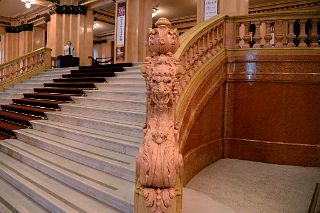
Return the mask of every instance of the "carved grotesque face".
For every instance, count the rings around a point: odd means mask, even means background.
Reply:
[[[166,141],[167,139],[167,133],[163,131],[159,130],[157,131],[153,131],[151,132],[152,138],[152,139],[155,143],[160,144]]]
[[[173,84],[172,79],[169,73],[170,72],[155,72],[156,74],[151,77],[151,83],[150,81],[151,87],[151,93],[153,101],[156,105],[165,106],[163,105],[168,105],[168,103],[172,100],[172,96]]]

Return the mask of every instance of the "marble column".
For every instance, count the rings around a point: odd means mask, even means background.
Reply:
[[[116,6],[118,3],[125,2],[126,4],[125,21],[124,54],[124,58],[123,62],[142,62],[147,54],[147,50],[145,46],[145,40],[148,29],[152,27],[152,1],[148,0],[116,0]],[[115,31],[115,35],[117,35],[117,28],[119,24],[117,17],[118,13],[116,7],[116,19],[115,17],[116,24]],[[117,46],[117,40],[115,37],[115,49],[114,56],[116,60]],[[117,62],[122,62],[118,60]]]
[[[94,23],[93,15],[93,11],[88,10],[85,15],[83,14],[59,14],[55,13],[50,16],[50,20],[47,24],[47,32],[48,38],[47,47],[52,48],[52,56],[56,57],[60,55],[64,55],[64,47],[67,41],[71,41],[74,48],[75,48],[73,56],[80,58],[80,65],[91,65],[91,61],[87,56],[93,56],[93,21]]]
[[[249,0],[218,0],[218,14],[223,14],[231,16],[248,15],[249,7]],[[197,23],[204,21],[205,7],[205,1],[207,0],[197,0]]]

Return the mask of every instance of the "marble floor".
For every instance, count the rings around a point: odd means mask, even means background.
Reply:
[[[317,182],[320,182],[320,168],[310,167],[304,167],[280,165],[231,159],[222,159],[212,164],[204,169],[193,178],[185,187],[183,197],[183,213],[192,213],[196,212],[207,213],[295,213],[302,213],[307,212],[314,188]]]

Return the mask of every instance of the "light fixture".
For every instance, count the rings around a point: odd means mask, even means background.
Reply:
[[[25,7],[29,9],[30,7],[31,9],[32,4],[36,3],[35,2],[35,0],[20,0],[25,3]]]
[[[25,7],[29,9],[31,6],[31,1],[29,0],[27,0],[25,4]]]
[[[158,9],[156,8],[152,8],[152,18],[153,18],[157,15]]]
[[[94,21],[93,28],[94,30],[97,26],[97,22],[95,21]]]

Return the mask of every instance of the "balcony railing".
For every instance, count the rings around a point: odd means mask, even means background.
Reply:
[[[8,87],[15,83],[24,78],[31,77],[32,73],[44,71],[46,69],[51,68],[51,49],[47,48],[41,48],[28,54],[13,60],[0,65],[0,92],[3,88]]]

